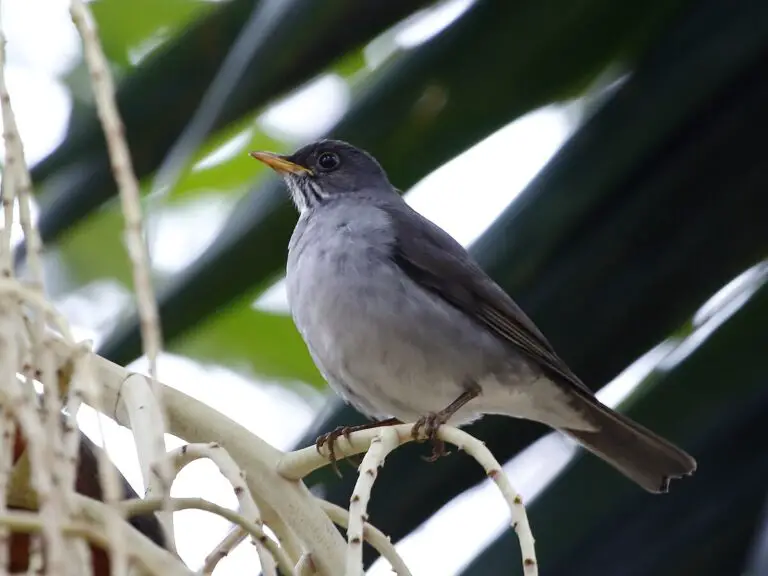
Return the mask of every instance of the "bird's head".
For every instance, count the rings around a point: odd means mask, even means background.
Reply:
[[[391,191],[391,186],[383,169],[371,155],[345,142],[337,140],[322,140],[305,146],[288,156],[267,152],[251,152],[250,155],[266,164],[282,176],[298,209],[302,212],[332,198],[351,193],[375,193],[378,189],[385,193]]]

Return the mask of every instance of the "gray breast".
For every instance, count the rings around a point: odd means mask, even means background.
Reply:
[[[427,412],[442,409],[457,397],[469,380],[480,380],[490,373],[504,370],[509,360],[509,349],[451,306],[415,285],[392,261],[393,229],[387,212],[374,206],[337,201],[303,215],[290,244],[287,277],[288,296],[294,320],[320,370],[337,391],[360,410],[374,416],[393,416],[409,421]]]

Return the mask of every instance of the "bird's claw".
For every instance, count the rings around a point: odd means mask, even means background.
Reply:
[[[430,441],[433,446],[433,451],[430,457],[421,457],[428,462],[433,462],[442,456],[446,456],[451,453],[445,449],[445,443],[437,437],[437,433],[440,426],[446,423],[446,419],[444,414],[438,412],[436,413],[430,413],[418,419],[414,425],[411,432],[413,440],[422,441]],[[421,439],[422,433],[422,428],[425,439]]]
[[[322,435],[317,438],[315,443],[316,451],[323,456],[322,449],[327,443],[328,458],[332,468],[339,478],[343,477],[338,466],[337,460],[334,448],[335,444],[339,437],[344,436],[347,441],[350,441],[350,435],[352,431],[352,428],[348,426],[340,426],[332,431]]]

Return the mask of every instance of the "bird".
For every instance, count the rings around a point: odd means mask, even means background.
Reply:
[[[288,246],[286,285],[290,313],[318,370],[341,398],[374,421],[363,425],[341,429],[318,438],[317,447],[329,440],[333,460],[333,442],[342,433],[378,426],[413,422],[413,437],[434,441],[433,460],[445,453],[436,435],[440,425],[462,426],[490,414],[537,421],[566,434],[650,493],[667,493],[670,481],[693,474],[697,466],[695,459],[675,445],[599,401],[556,352],[534,323],[503,289],[490,278],[454,238],[407,204],[378,161],[365,151],[341,140],[323,139],[304,146],[288,156],[259,150],[249,154],[281,175],[299,215]]]

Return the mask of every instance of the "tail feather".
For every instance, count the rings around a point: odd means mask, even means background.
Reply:
[[[601,404],[593,398],[584,399],[583,405],[578,408],[584,411],[587,419],[595,424],[596,431],[586,431],[566,429],[563,431],[574,438],[587,449],[607,462],[646,490],[653,493],[664,493],[668,491],[669,480],[691,475],[696,469],[696,461],[686,452],[637,423]]]

